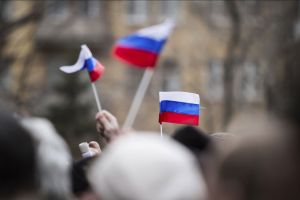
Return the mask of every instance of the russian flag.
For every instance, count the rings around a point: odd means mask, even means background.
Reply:
[[[199,123],[200,107],[200,98],[198,94],[185,92],[179,92],[175,91],[177,92],[159,92],[160,109],[159,118],[159,123],[166,122],[170,123],[183,124],[196,125],[196,127]]]
[[[59,69],[66,73],[74,73],[81,70],[86,69],[88,70],[90,78],[91,81],[94,82],[99,78],[100,78],[104,71],[104,68],[102,64],[101,66],[101,63],[93,57],[91,52],[87,46],[88,45],[82,45],[81,47],[81,51],[79,57],[77,61],[74,65],[68,66],[63,66]]]
[[[116,43],[113,48],[113,55],[122,61],[128,64],[143,68],[149,67],[153,68],[156,64],[158,57],[166,41],[174,26],[173,21],[168,20],[163,23],[142,29],[132,34],[119,39]]]

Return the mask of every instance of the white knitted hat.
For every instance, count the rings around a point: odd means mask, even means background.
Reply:
[[[170,139],[166,139],[162,140],[158,135],[150,134],[134,134],[124,136],[116,141],[104,151],[100,158],[92,165],[88,175],[91,184],[94,190],[102,200],[193,200],[198,200],[205,199],[206,188],[203,177],[197,164],[193,156],[186,149]]]
[[[41,118],[25,118],[21,120],[22,125],[26,128],[37,143],[37,162],[39,171],[38,176],[40,182],[41,192],[45,197],[49,197],[53,199],[70,199],[71,195],[70,169],[71,165],[71,156],[67,145],[63,139],[56,131],[55,127],[47,119]]]

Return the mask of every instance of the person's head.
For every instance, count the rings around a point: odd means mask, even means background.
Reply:
[[[195,127],[189,126],[185,126],[181,128],[176,130],[172,136],[172,138],[179,142],[179,143],[183,145],[193,152],[195,154],[198,156],[199,156],[199,154],[205,153],[208,151],[209,151],[211,143],[211,139],[208,134],[204,133],[202,130],[194,128]]]
[[[38,179],[40,186],[40,191],[44,199],[51,199],[62,200],[69,199],[71,195],[71,184],[70,177],[71,173],[70,169],[71,165],[71,158],[68,147],[62,138],[56,131],[54,127],[48,120],[40,118],[22,118],[22,124],[29,132],[36,142],[37,150],[37,155]]]
[[[1,110],[0,115],[0,154],[1,152],[0,161],[0,199],[10,199],[21,194],[27,194],[35,192],[36,182],[36,151],[34,141],[26,129],[24,129],[18,121],[10,114]]]
[[[228,133],[218,133],[208,134],[201,130],[201,129],[189,126],[185,126],[176,130],[172,136],[173,140],[174,139],[192,152],[200,162],[200,166],[203,172],[206,182],[208,190],[208,194],[209,198],[212,196],[215,191],[215,187],[216,185],[217,179],[216,175],[219,167],[220,162],[225,154],[230,150],[235,142],[235,135]]]
[[[238,147],[229,153],[222,163],[218,174],[219,180],[218,190],[216,199],[229,200],[271,200],[294,199],[299,199],[300,195],[299,189],[300,179],[300,174],[299,170],[300,162],[299,155],[297,151],[298,145],[296,138],[299,133],[299,130],[293,130],[288,126],[283,126],[278,123],[273,123],[271,127],[265,127],[261,130],[261,133],[255,133],[251,136],[244,137]]]
[[[213,133],[210,135],[216,149],[220,155],[221,156],[226,156],[226,154],[230,153],[239,143],[240,137],[239,135],[230,133],[228,132],[215,132],[217,133]]]
[[[190,152],[183,147],[172,140],[168,139],[161,139],[158,135],[142,134],[132,134],[123,136],[109,146],[92,166],[88,174],[88,177],[95,192],[102,200],[108,200],[112,199],[117,200],[125,199],[136,200],[146,200],[150,199],[161,200],[175,200],[179,199],[200,200],[205,198],[206,194],[206,186],[204,182],[203,177],[196,163],[195,159]]]

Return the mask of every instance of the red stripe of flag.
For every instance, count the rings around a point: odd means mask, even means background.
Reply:
[[[116,57],[125,62],[133,65],[139,67],[143,68],[148,67],[153,67],[155,66],[158,55],[154,53],[142,50],[125,47],[117,46],[115,46],[113,52],[116,56],[117,55]]]
[[[172,112],[163,112],[159,114],[159,123],[165,122],[181,124],[185,124],[196,125],[196,127],[199,123],[199,117],[198,115],[194,115],[180,114]]]
[[[94,68],[90,73],[89,71],[89,75],[92,82],[94,82],[99,78],[100,78],[103,73],[105,68],[98,62],[96,61]]]

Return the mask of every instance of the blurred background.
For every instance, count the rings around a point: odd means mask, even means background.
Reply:
[[[155,72],[133,127],[138,130],[159,131],[158,117],[159,109],[158,92],[175,90],[200,93],[201,105],[206,108],[201,111],[200,128],[209,133],[224,131],[233,132],[242,129],[242,124],[248,123],[254,126],[264,120],[265,114],[273,114],[297,120],[299,116],[297,108],[299,88],[298,58],[300,31],[299,1],[262,1],[258,0],[206,1],[104,1],[88,0],[76,1],[66,0],[26,1],[0,0],[0,99],[2,106],[9,108],[20,114],[46,117],[50,119],[75,151],[79,142],[97,138],[94,117],[97,110],[87,73],[67,75],[58,70],[60,66],[73,64],[77,60],[81,44],[87,44],[95,56],[106,68],[105,74],[96,82],[103,108],[114,114],[122,125],[129,109],[132,100],[144,71],[121,63],[112,57],[111,52],[112,46],[117,39],[141,28],[159,23],[168,17],[176,20],[176,27],[164,49],[156,67]],[[165,124],[163,132],[170,133],[179,125]]]

